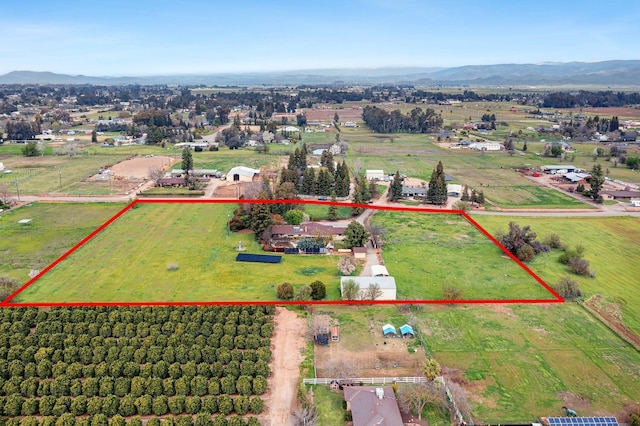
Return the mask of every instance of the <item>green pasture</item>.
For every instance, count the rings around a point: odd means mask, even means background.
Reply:
[[[227,214],[236,208],[235,204],[164,204],[140,204],[125,214],[18,296],[15,302],[126,302],[145,301],[149,302],[182,301],[276,301],[276,287],[283,282],[290,282],[296,288],[319,279],[327,285],[327,299],[339,299],[337,260],[335,256],[284,256],[280,264],[237,263],[235,249],[241,242],[247,253],[263,253],[251,233],[226,233]],[[173,264],[178,270],[170,270]]]
[[[245,149],[231,150],[221,147],[219,151],[214,151],[192,152],[194,168],[199,169],[214,169],[226,173],[233,167],[242,165],[248,167],[259,169],[265,166],[269,168],[275,168],[278,163],[279,155],[271,151],[267,154],[261,154],[252,149]],[[181,161],[172,166],[172,168],[181,168]],[[178,154],[180,156],[181,150]]]
[[[572,247],[582,245],[585,249],[584,258],[590,261],[590,269],[596,272],[595,278],[577,276],[569,273],[567,267],[557,262],[561,252],[557,250],[537,256],[528,266],[550,285],[555,284],[563,275],[569,275],[576,280],[587,297],[596,294],[603,295],[610,301],[619,305],[624,323],[636,333],[640,333],[640,262],[635,261],[640,258],[640,217],[515,217],[474,215],[474,219],[489,232],[493,234],[499,230],[506,231],[510,220],[522,226],[530,225],[532,230],[542,239],[551,234],[558,234],[563,242]]]
[[[28,281],[30,269],[41,270],[67,251],[124,207],[122,203],[34,203],[0,214],[0,254],[0,275],[12,278],[24,283]],[[17,222],[23,219],[33,219],[28,225],[22,225]]]
[[[310,219],[314,221],[321,220],[327,220],[328,214],[329,206],[325,205],[315,204],[305,204],[304,209],[305,213],[309,215]],[[343,220],[348,219],[352,217],[352,207],[338,206],[338,219]]]
[[[435,145],[429,136],[406,134],[380,135],[370,133],[357,129],[352,139],[346,138],[350,147],[346,158],[349,165],[353,168],[359,165],[363,169],[381,169],[388,173],[398,171],[411,177],[428,180],[439,160],[443,162],[445,173],[453,177],[453,183],[458,183],[483,192],[491,204],[501,208],[588,209],[593,207],[551,188],[542,187],[519,174],[516,169],[523,167],[531,167],[558,163],[556,159],[550,159],[532,154],[510,156],[505,152],[482,152],[453,150]]]
[[[418,326],[432,354],[439,362],[461,377],[468,389],[474,389],[467,396],[474,417],[485,424],[526,423],[543,416],[562,416],[563,396],[566,392],[585,399],[585,405],[576,408],[580,415],[622,415],[626,405],[640,400],[640,354],[576,304],[559,305],[519,305],[484,307],[475,306],[427,307],[417,315]]]
[[[469,222],[459,215],[379,211],[372,217],[372,223],[382,226],[386,233],[383,257],[390,275],[395,277],[398,288],[398,299],[443,300],[442,288],[446,286],[453,286],[464,291],[461,299],[474,300],[535,299],[555,299],[548,291]]]

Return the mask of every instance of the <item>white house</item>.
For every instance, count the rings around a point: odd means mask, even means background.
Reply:
[[[462,192],[462,185],[456,184],[447,184],[447,195],[450,196],[456,197],[460,197],[460,196]]]
[[[252,182],[253,180],[260,172],[259,170],[243,166],[236,166],[231,169],[227,174],[226,179],[227,181],[238,182]]]
[[[498,151],[502,149],[502,144],[498,142],[474,142],[467,146],[470,149],[474,149],[480,151]]]
[[[385,176],[383,170],[366,170],[365,175],[366,179],[370,181],[371,180],[383,180]]]
[[[352,280],[359,286],[358,299],[362,300],[366,299],[366,293],[371,284],[377,284],[382,294],[375,300],[396,300],[396,294],[397,290],[395,280],[393,277],[387,276],[377,276],[373,277],[361,276],[342,276],[340,286],[342,294],[346,282]]]

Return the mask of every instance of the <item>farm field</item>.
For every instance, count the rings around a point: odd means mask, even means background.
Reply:
[[[40,278],[11,301],[17,303],[121,302],[232,301],[274,301],[276,287],[283,282],[291,282],[295,288],[319,279],[327,286],[327,300],[339,300],[339,275],[336,256],[284,256],[281,264],[271,265],[247,263],[239,264],[234,260],[239,242],[247,253],[262,253],[261,247],[254,241],[252,233],[227,233],[226,220],[235,207],[236,203],[138,203],[105,229]],[[388,242],[383,255],[390,274],[397,278],[399,299],[426,300],[443,300],[442,286],[451,285],[460,288],[464,293],[460,300],[555,300],[554,296],[468,222],[459,216],[378,211],[372,220],[386,228]],[[460,269],[460,261],[468,266]]]
[[[164,152],[161,148],[142,146],[134,146],[106,148],[95,146],[82,150],[76,155],[72,157],[65,155],[47,155],[35,157],[25,157],[15,150],[18,145],[1,145],[0,150],[0,158],[6,169],[13,170],[10,175],[0,175],[0,182],[7,185],[12,193],[16,194],[18,190],[23,195],[55,194],[82,195],[95,195],[110,194],[118,192],[115,186],[111,187],[108,182],[87,182],[86,179],[97,173],[100,168],[104,168],[122,161],[134,155],[144,155]],[[19,180],[16,188],[15,179]],[[176,149],[176,155],[180,154]]]
[[[514,169],[547,164],[556,164],[559,160],[540,157],[531,154],[510,156],[504,152],[492,153],[482,153],[447,149],[434,144],[427,135],[396,134],[392,135],[374,135],[360,131],[354,131],[353,136],[345,137],[350,146],[346,159],[350,166],[365,169],[381,169],[388,173],[398,172],[427,181],[439,161],[443,162],[445,173],[453,177],[453,183],[462,184],[483,192],[490,203],[500,208],[593,209],[591,205],[575,199],[559,191],[541,186],[517,173]]]
[[[541,416],[560,415],[562,405],[570,406],[582,416],[613,414],[623,419],[626,405],[640,401],[640,388],[636,385],[640,379],[640,354],[576,304],[567,303],[560,305],[463,306],[455,307],[424,307],[415,315],[419,329],[431,353],[443,366],[447,379],[462,385],[467,391],[467,399],[474,417],[488,424],[527,423]]]
[[[476,215],[472,217],[489,232],[493,234],[499,230],[506,230],[510,221],[514,221],[522,226],[530,225],[532,230],[537,233],[539,240],[553,233],[560,235],[562,241],[572,247],[582,245],[585,249],[584,257],[590,262],[590,269],[597,272],[594,278],[571,275],[579,284],[586,297],[596,294],[602,295],[609,301],[617,305],[623,322],[636,333],[640,333],[640,264],[633,259],[640,259],[640,217],[595,217],[591,218],[577,217],[566,218],[560,217],[514,217]],[[539,255],[527,265],[551,286],[562,276],[568,274],[566,267],[557,261],[561,251],[553,250],[552,252]]]
[[[556,300],[554,296],[474,226],[460,215],[377,211],[371,223],[382,227],[386,234],[383,257],[390,274],[395,277],[398,284],[398,299],[416,299],[443,300],[443,287],[452,286],[464,292],[460,299],[473,300],[535,299]]]
[[[159,204],[138,204],[19,295],[13,302],[125,302],[210,301],[214,302],[235,301],[276,301],[276,286],[286,281],[297,287],[319,279],[327,285],[327,299],[339,300],[337,258],[333,256],[286,256],[280,264],[271,265],[234,262],[239,241],[248,253],[262,253],[251,233],[233,233],[227,237],[226,228],[227,215],[236,208],[237,204],[217,204],[163,203]]]
[[[41,270],[67,251],[124,207],[124,203],[35,203],[5,212],[0,215],[0,254],[0,275],[9,277],[25,284],[29,279],[30,270]],[[32,219],[31,223],[24,225],[17,223],[23,219]]]

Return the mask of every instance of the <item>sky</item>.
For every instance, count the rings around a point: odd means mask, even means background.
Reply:
[[[255,72],[340,68],[445,67],[510,63],[530,63],[640,59],[640,0],[618,0],[611,3],[593,0],[309,0],[238,0],[111,0],[107,1],[45,0],[4,0],[1,7],[0,74],[20,70],[40,71],[97,76],[137,76]]]

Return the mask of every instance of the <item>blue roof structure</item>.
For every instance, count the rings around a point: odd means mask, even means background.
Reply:
[[[282,256],[276,255],[251,254],[243,253],[239,253],[236,258],[236,261],[247,262],[270,263],[280,263]]]
[[[390,324],[387,324],[382,327],[383,333],[383,335],[391,334],[398,335],[394,326]]]
[[[415,336],[414,330],[413,329],[410,325],[406,324],[404,324],[404,325],[400,327],[400,331],[401,335],[410,334],[414,336]]]
[[[617,419],[614,417],[550,417],[546,419],[549,425],[550,426],[619,426]]]

